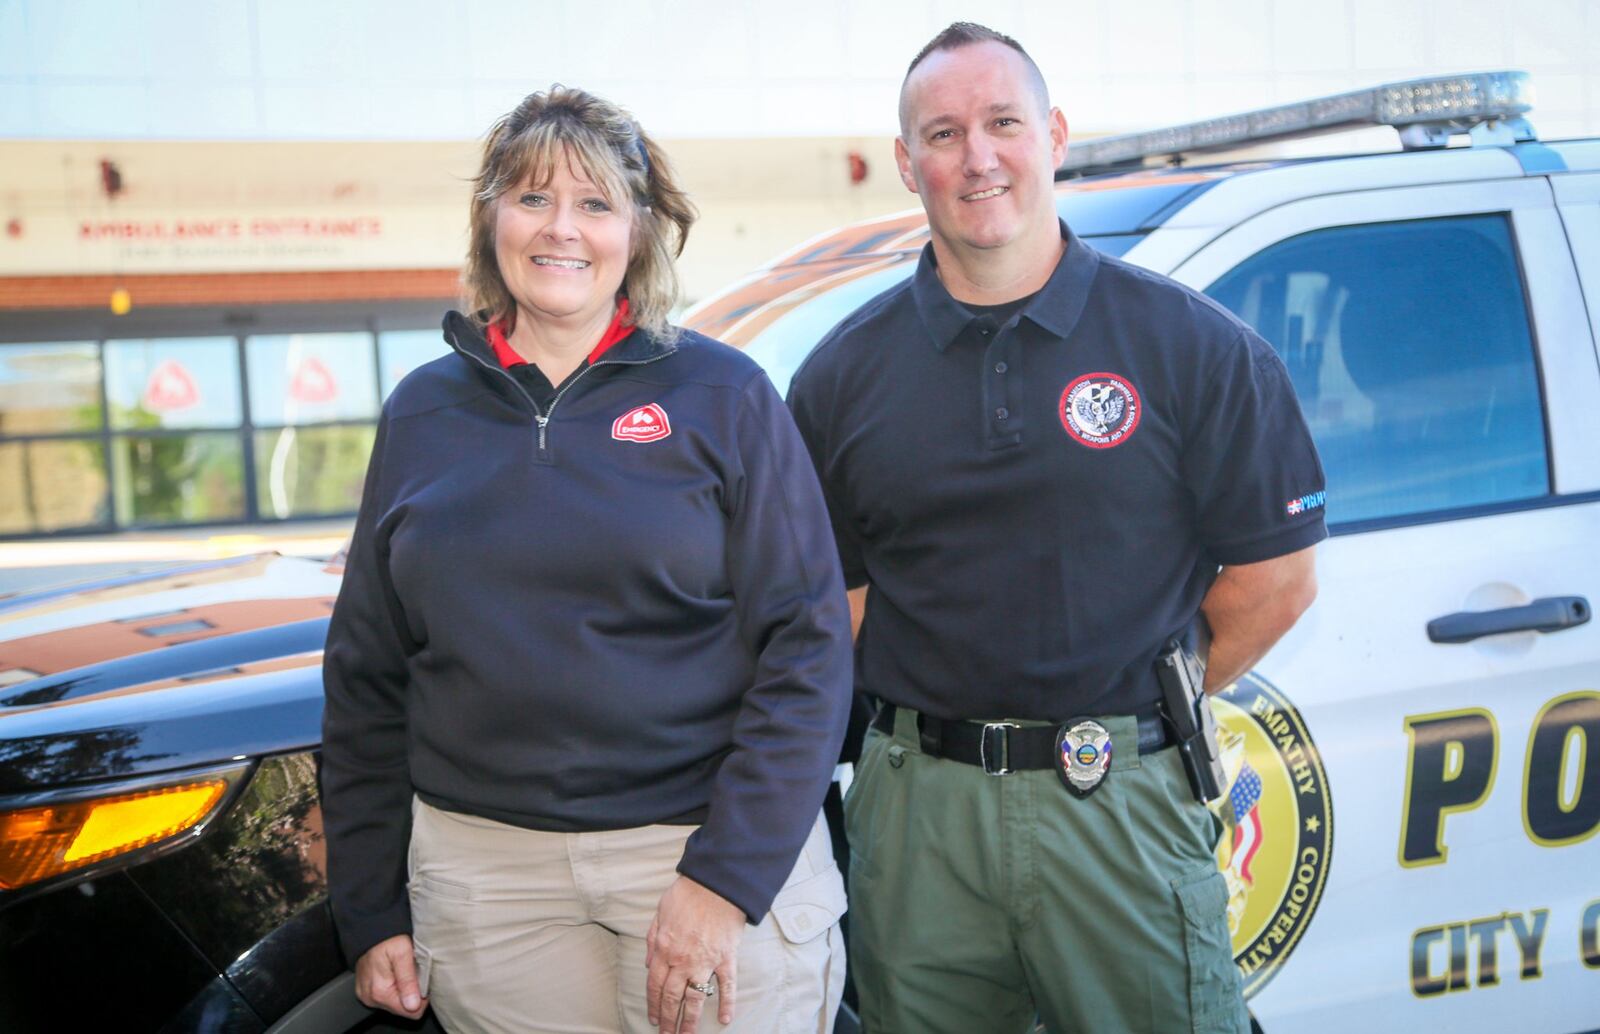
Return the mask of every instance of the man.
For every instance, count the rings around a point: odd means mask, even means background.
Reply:
[[[868,303],[828,335],[795,377],[790,401],[825,488],[852,601],[866,610],[858,641],[858,688],[883,700],[845,807],[853,856],[851,953],[865,1029],[876,1032],[1027,1031],[1037,1013],[1055,1031],[1247,1031],[1225,916],[1226,887],[1213,858],[1217,824],[1190,790],[1154,667],[1164,644],[1206,618],[1213,636],[1205,688],[1214,692],[1245,672],[1296,620],[1315,596],[1312,546],[1325,535],[1320,511],[1284,505],[1323,488],[1323,474],[1281,361],[1250,328],[1190,289],[1089,250],[1056,218],[1052,173],[1065,156],[1067,128],[1032,61],[1013,39],[960,22],[938,35],[913,62],[902,87],[897,165],[927,211],[932,236],[914,278]],[[1096,763],[1110,743],[1110,765],[1087,764],[1070,793],[1072,758]],[[1087,730],[1063,750],[1057,727]]]

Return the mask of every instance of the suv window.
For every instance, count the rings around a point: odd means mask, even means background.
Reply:
[[[1339,523],[1392,518],[1535,498],[1549,493],[1548,463],[1540,394],[1523,288],[1506,218],[1498,214],[1326,228],[1290,238],[1260,252],[1215,282],[1206,292],[1255,327],[1285,360],[1327,472],[1329,521]]]

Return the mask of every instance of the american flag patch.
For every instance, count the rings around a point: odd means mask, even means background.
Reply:
[[[1251,865],[1262,843],[1263,835],[1257,806],[1262,793],[1262,784],[1259,774],[1246,763],[1230,792],[1229,801],[1236,823],[1233,836],[1234,846],[1234,856],[1237,861],[1239,874],[1248,882],[1253,884]]]
[[[1299,515],[1305,512],[1319,508],[1325,505],[1326,497],[1326,491],[1313,492],[1288,501],[1285,505],[1286,515],[1291,517]]]

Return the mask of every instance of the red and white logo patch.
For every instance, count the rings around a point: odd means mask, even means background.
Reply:
[[[615,440],[638,443],[647,443],[663,439],[672,433],[667,413],[655,402],[628,411],[614,421],[611,434]]]
[[[1059,405],[1060,420],[1068,434],[1083,445],[1096,449],[1110,448],[1121,444],[1131,437],[1138,425],[1142,414],[1141,404],[1137,391],[1125,378],[1111,373],[1098,372],[1083,375],[1072,381],[1062,393]]]

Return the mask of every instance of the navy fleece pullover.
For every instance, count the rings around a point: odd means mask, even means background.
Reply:
[[[787,877],[818,812],[843,735],[852,690],[849,614],[826,512],[810,461],[782,401],[755,362],[732,348],[686,331],[670,345],[640,330],[618,342],[543,409],[499,366],[478,327],[454,312],[444,322],[454,352],[408,375],[383,408],[343,585],[328,635],[322,778],[332,906],[344,949],[351,962],[383,938],[411,931],[405,874],[412,792],[432,805],[538,830],[577,831],[698,822],[678,869],[760,921]]]

